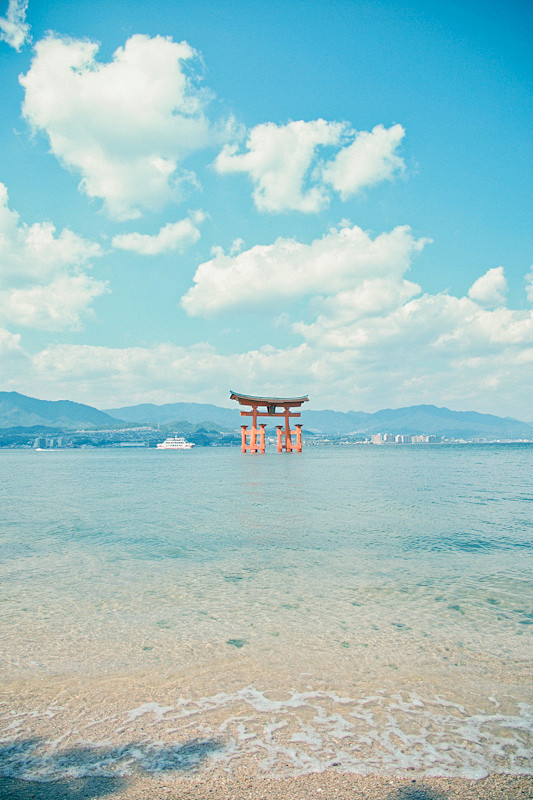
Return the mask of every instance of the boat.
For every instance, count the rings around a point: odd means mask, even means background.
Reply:
[[[168,437],[164,442],[156,444],[158,449],[186,450],[190,449],[194,447],[194,443],[186,441],[183,437],[174,436],[172,437]]]

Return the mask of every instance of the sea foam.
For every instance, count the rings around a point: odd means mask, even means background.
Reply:
[[[233,693],[220,693],[199,699],[178,698],[172,706],[149,702],[101,720],[86,721],[80,712],[73,726],[70,710],[55,707],[20,713],[4,710],[1,715],[0,772],[4,776],[43,781],[86,776],[118,776],[143,772],[169,775],[221,768],[231,771],[237,761],[253,759],[259,770],[272,776],[302,775],[331,769],[346,773],[389,772],[400,775],[415,772],[429,776],[457,776],[477,779],[495,771],[513,774],[531,773],[530,750],[533,709],[522,702],[513,714],[468,712],[464,707],[440,697],[423,697],[414,693],[376,694],[359,698],[340,697],[333,691],[288,692],[285,699],[270,699],[267,693],[248,685]],[[32,735],[36,720],[50,719],[50,713],[65,718],[62,734],[53,738]]]

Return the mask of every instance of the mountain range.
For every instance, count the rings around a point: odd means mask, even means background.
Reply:
[[[182,402],[162,405],[146,404],[109,409],[102,411],[90,406],[69,401],[47,401],[29,397],[15,392],[0,392],[0,429],[29,428],[37,426],[68,430],[114,428],[129,425],[167,425],[180,422],[233,431],[243,423],[237,408],[226,408],[210,404],[186,403]],[[395,409],[386,409],[373,413],[306,410],[303,406],[301,419],[307,432],[327,434],[359,434],[367,436],[374,433],[433,434],[456,438],[472,438],[533,439],[533,425],[513,419],[470,411],[459,412],[430,405],[419,405]]]
[[[329,410],[318,411],[302,408],[302,421],[306,431],[327,434],[365,434],[382,433],[415,434],[424,433],[456,438],[473,438],[478,437],[519,439],[524,438],[533,438],[533,426],[516,420],[472,411],[459,412],[430,405],[420,405],[394,409],[387,409],[372,413],[350,411],[340,412]],[[155,425],[181,420],[199,423],[208,421],[233,429],[243,424],[237,408],[230,409],[207,404],[177,403],[161,405],[147,404],[106,410],[106,414],[129,422]]]
[[[0,428],[4,429],[17,427],[28,428],[40,426],[69,430],[106,427],[111,428],[119,426],[117,420],[105,413],[90,406],[66,400],[56,401],[47,401],[29,397],[15,392],[0,392]]]

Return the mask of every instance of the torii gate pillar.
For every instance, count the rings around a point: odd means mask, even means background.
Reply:
[[[265,453],[265,431],[266,423],[260,423],[258,428],[258,416],[267,417],[283,417],[285,424],[276,426],[277,438],[277,451],[295,452],[302,452],[302,424],[296,424],[295,430],[291,430],[291,418],[302,416],[299,411],[292,411],[293,408],[299,409],[303,403],[308,401],[308,397],[289,398],[263,397],[249,396],[231,392],[230,399],[236,400],[240,405],[250,409],[240,411],[241,416],[252,416],[250,433],[247,425],[241,425],[241,446],[242,452]],[[291,437],[296,436],[295,443]],[[256,440],[259,432],[259,442]]]

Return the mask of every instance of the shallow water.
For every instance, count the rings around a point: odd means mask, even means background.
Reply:
[[[533,448],[527,445],[306,448],[302,454],[242,455],[237,449],[199,448],[184,453],[150,450],[0,451],[2,530],[0,541],[0,620],[3,634],[2,701],[0,708],[0,770],[4,775],[48,780],[67,775],[122,774],[136,770],[173,772],[248,764],[280,775],[332,768],[343,771],[418,770],[430,774],[482,775],[489,771],[528,772],[531,723],[528,689],[531,649],[531,475]]]

